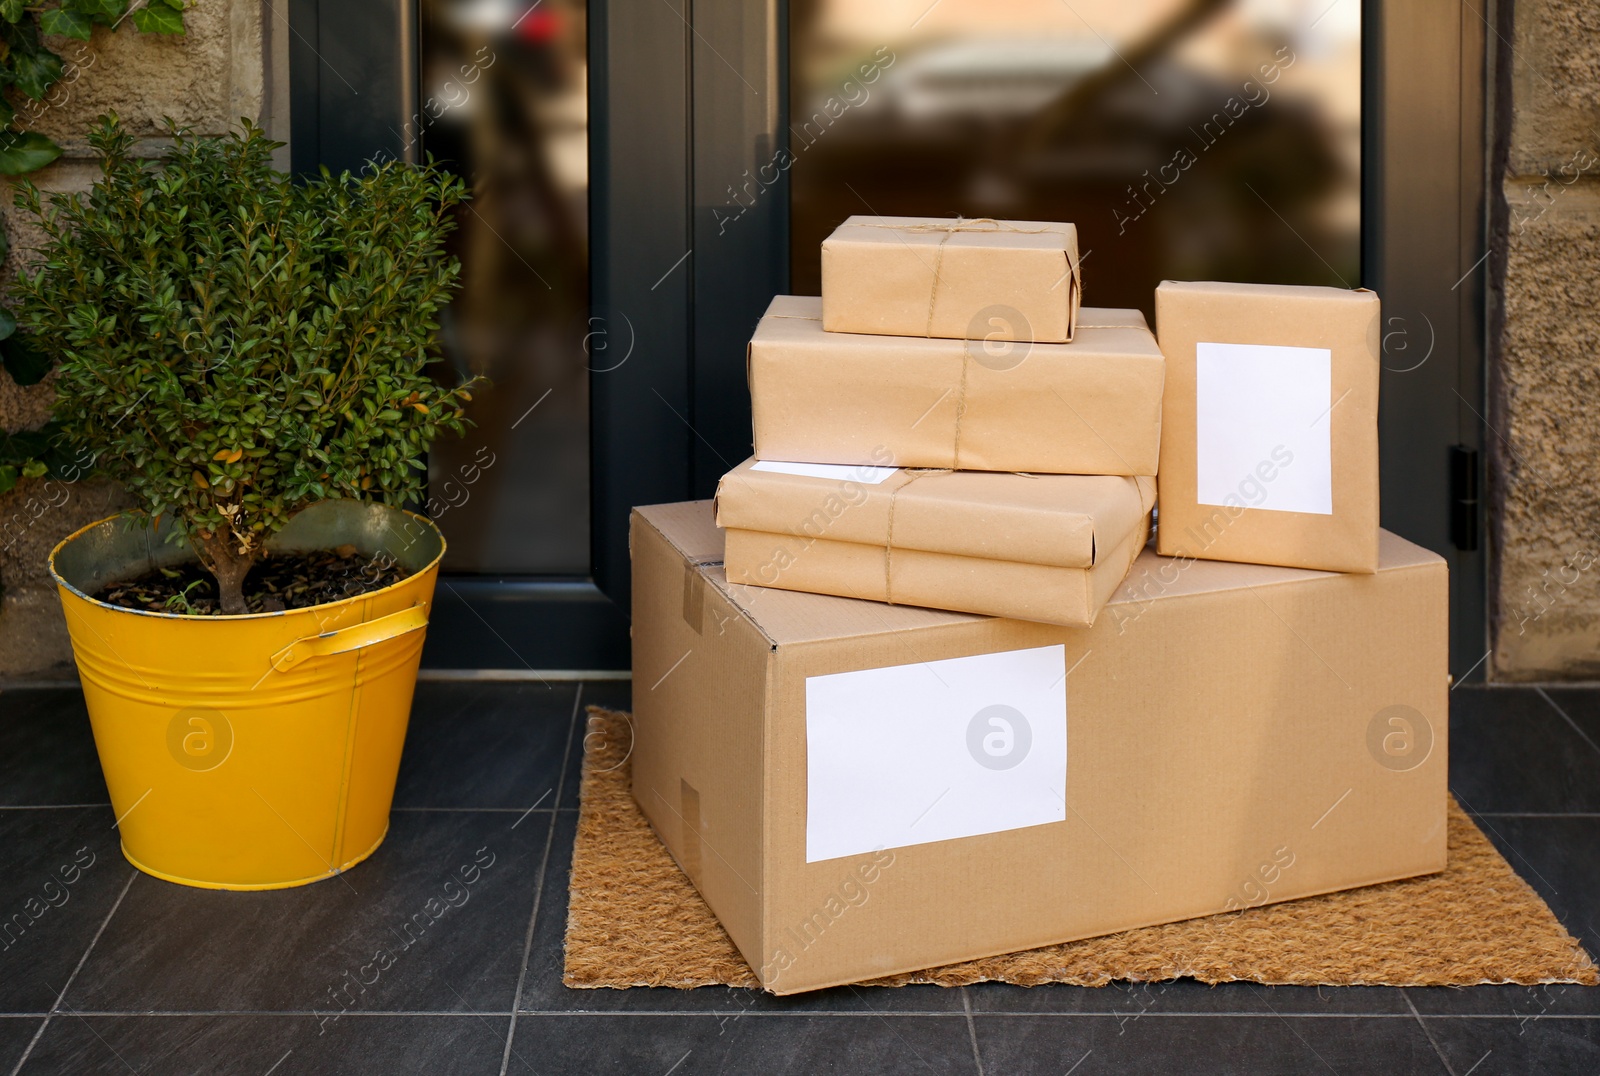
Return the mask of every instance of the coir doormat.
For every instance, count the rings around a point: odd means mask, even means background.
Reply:
[[[1449,820],[1449,866],[1440,874],[955,964],[876,980],[873,985],[934,984],[953,987],[991,979],[1023,985],[1053,983],[1098,986],[1117,980],[1158,981],[1186,976],[1208,983],[1241,980],[1273,985],[1473,985],[1487,983],[1597,983],[1596,966],[1538,895],[1522,880],[1453,800]],[[688,878],[678,868],[630,797],[629,715],[590,707],[583,763],[580,814],[571,874],[564,982],[574,988],[759,986],[755,976]]]

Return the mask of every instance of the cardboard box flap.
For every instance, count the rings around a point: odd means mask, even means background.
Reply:
[[[997,560],[1083,569],[1097,564],[1097,550],[1108,552],[1140,529],[1154,502],[1155,480],[1145,477],[1055,475],[822,466],[750,459],[723,476],[716,495],[717,521],[721,527]]]
[[[712,514],[705,511],[705,502],[692,501],[649,506],[640,510],[645,517],[687,561],[694,565],[720,564],[723,558],[724,540]]]

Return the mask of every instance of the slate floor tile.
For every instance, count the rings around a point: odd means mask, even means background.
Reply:
[[[547,808],[555,805],[555,788],[564,758],[578,685],[574,683],[424,681],[417,686],[394,802],[398,808],[472,808],[525,809],[538,803]]]
[[[1416,1020],[1409,1016],[1371,1017],[1243,1016],[1163,1016],[1151,1014],[1127,1022],[1112,1016],[998,1016],[978,1014],[973,1018],[985,1073],[1083,1075],[1134,1073],[1205,1073],[1209,1076],[1260,1076],[1264,1073],[1448,1073]]]
[[[135,870],[122,857],[111,808],[101,807],[29,809],[0,809],[0,1012],[46,1013],[50,1008]]]
[[[1451,692],[1450,788],[1468,812],[1600,812],[1600,756],[1535,690],[1524,688],[1461,688]]]
[[[519,825],[512,813],[396,813],[386,842],[370,859],[344,875],[299,888],[264,892],[223,892],[182,887],[139,874],[66,999],[78,1012],[314,1011],[326,1013],[348,1010],[451,1012],[472,1010],[510,1012],[551,815],[530,815]]]
[[[306,1016],[247,1015],[159,1016],[80,1016],[65,1014],[54,1017],[22,1069],[22,1076],[103,1073],[231,1073],[279,1076],[392,1076],[403,1073],[490,1076],[499,1073],[509,1016],[348,1016],[323,1031]],[[511,1073],[531,1071],[514,1063]]]
[[[109,803],[109,798],[95,751],[92,732],[81,692],[75,682],[65,687],[0,688],[0,806]]]
[[[962,1015],[873,1015],[827,1016],[769,1013],[724,1023],[709,1014],[672,1016],[615,1014],[519,1016],[513,1045],[544,1073],[615,1073],[682,1076],[729,1073],[759,1073],[763,1076],[812,1076],[817,1073],[932,1074],[969,1074],[977,1072],[967,1021]]]
[[[43,1018],[29,1017],[0,1017],[0,1071],[10,1072],[21,1058],[43,1022]]]
[[[1406,988],[1403,992],[1422,1015],[1480,1016],[1526,1023],[1547,1019],[1561,1019],[1578,1016],[1600,1016],[1600,988],[1565,983],[1530,985],[1506,984],[1487,984],[1468,987]]]
[[[1054,983],[1030,988],[1001,983],[981,983],[967,988],[974,1012],[1034,1014],[1055,1013],[1109,1013],[1127,1022],[1147,1015],[1204,1014],[1280,1014],[1351,1015],[1408,1013],[1403,997],[1396,990],[1380,987],[1271,987],[1239,982],[1209,985],[1190,978],[1166,982],[1144,983],[1115,982],[1103,987],[1079,987]]]
[[[1456,1076],[1510,1076],[1514,1074],[1591,1074],[1600,1072],[1600,1018],[1549,1018],[1529,1021],[1475,1018],[1428,1018],[1427,1029]]]

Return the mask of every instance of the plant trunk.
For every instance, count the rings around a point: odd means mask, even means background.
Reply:
[[[243,594],[243,584],[248,573],[258,557],[256,550],[240,555],[232,535],[221,532],[215,532],[208,535],[201,535],[199,544],[202,563],[216,580],[222,615],[243,615],[249,612]]]

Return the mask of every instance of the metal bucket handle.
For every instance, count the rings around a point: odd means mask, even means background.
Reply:
[[[286,672],[308,659],[344,653],[386,641],[428,626],[428,616],[426,606],[420,603],[407,609],[347,628],[304,637],[291,643],[272,655],[271,664],[275,671]]]

